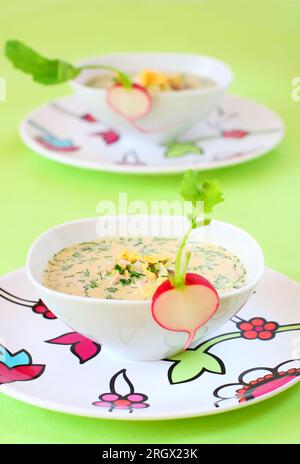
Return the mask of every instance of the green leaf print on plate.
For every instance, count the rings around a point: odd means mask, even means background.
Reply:
[[[189,154],[197,154],[202,155],[204,152],[202,148],[195,143],[193,142],[171,142],[166,145],[165,157],[168,158],[174,158],[183,156]]]
[[[280,325],[276,322],[267,320],[261,317],[255,317],[247,321],[236,316],[233,317],[238,321],[232,320],[240,331],[218,335],[205,341],[194,348],[189,348],[185,351],[164,360],[172,363],[168,371],[168,378],[171,385],[193,381],[207,372],[214,374],[226,374],[226,369],[222,360],[215,355],[207,352],[217,344],[236,339],[242,339],[245,341],[260,340],[264,342],[271,340],[279,333],[300,330],[300,323],[292,324]],[[253,327],[259,327],[259,331],[253,330]]]
[[[198,351],[188,350],[169,359],[175,362],[168,372],[169,380],[171,384],[176,384],[194,380],[206,371],[217,374],[225,374],[225,367],[223,361],[216,356],[205,352],[200,347]]]

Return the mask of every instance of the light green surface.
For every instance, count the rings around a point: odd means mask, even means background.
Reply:
[[[104,52],[143,50],[195,52],[219,57],[232,65],[236,78],[232,91],[241,95],[259,100],[279,112],[286,124],[286,136],[280,147],[268,155],[250,163],[214,172],[222,184],[226,195],[226,202],[216,209],[218,218],[234,223],[248,230],[261,243],[268,265],[300,281],[299,213],[300,185],[300,152],[299,129],[300,103],[293,102],[290,96],[292,79],[300,74],[300,2],[296,0],[88,0],[81,2],[70,0],[0,0],[0,44],[8,38],[19,38],[49,55],[74,60]],[[97,202],[103,199],[116,199],[118,191],[127,191],[130,199],[173,199],[176,194],[180,177],[140,177],[105,174],[63,166],[39,157],[24,146],[17,134],[20,119],[35,106],[69,92],[68,85],[46,88],[32,83],[30,79],[14,70],[0,57],[0,74],[7,80],[7,102],[0,102],[0,129],[1,249],[0,272],[5,273],[23,265],[28,247],[35,237],[50,226],[72,219],[94,215]],[[23,443],[51,442],[146,443],[179,443],[300,442],[300,387],[296,387],[259,405],[229,413],[203,418],[170,422],[126,423],[87,419],[50,412],[0,396],[0,442]]]

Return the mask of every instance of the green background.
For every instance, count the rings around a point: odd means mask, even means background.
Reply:
[[[69,0],[0,0],[0,44],[8,38],[20,38],[47,55],[75,61],[83,57],[104,53],[135,50],[193,52],[216,56],[230,63],[236,75],[232,92],[264,102],[281,115],[286,125],[286,136],[278,148],[266,156],[246,164],[216,171],[212,174],[221,181],[227,201],[217,208],[217,217],[245,228],[261,243],[268,265],[300,282],[299,212],[300,184],[300,151],[299,128],[300,104],[291,99],[291,80],[300,74],[300,2],[296,0],[88,0],[81,2]],[[21,118],[35,106],[70,92],[67,85],[49,88],[32,83],[31,79],[16,71],[1,56],[0,61],[0,75],[7,80],[7,100],[0,103],[0,152],[1,252],[0,273],[5,273],[23,265],[28,247],[36,236],[46,229],[58,223],[77,218],[95,215],[96,204],[103,199],[116,200],[119,191],[128,192],[129,200],[174,199],[177,193],[180,176],[139,177],[86,171],[57,164],[40,157],[24,146],[18,135],[18,125]],[[296,387],[259,405],[220,415],[179,421],[132,423],[88,419],[50,412],[0,396],[0,441],[6,443],[66,442],[131,443],[181,443],[300,442],[300,386]]]

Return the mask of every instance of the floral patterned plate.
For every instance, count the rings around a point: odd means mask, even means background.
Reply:
[[[220,106],[210,114],[206,121],[196,126],[181,138],[164,145],[151,145],[135,139],[122,136],[87,112],[75,96],[64,97],[54,102],[49,103],[31,112],[21,123],[20,134],[26,145],[39,154],[55,161],[83,168],[106,171],[145,174],[176,173],[184,171],[188,168],[200,170],[215,169],[245,162],[267,153],[277,145],[283,136],[283,124],[278,115],[256,102],[237,96],[227,95]]]
[[[72,414],[101,418],[142,420],[179,418],[213,414],[256,403],[277,394],[294,385],[300,379],[300,317],[299,312],[300,286],[279,273],[267,269],[260,285],[241,312],[218,331],[186,351],[172,358],[156,362],[133,362],[111,357],[97,344],[73,331],[62,323],[38,298],[26,277],[25,270],[21,269],[0,278],[0,315],[1,319],[0,340],[0,392],[15,398],[45,408]],[[123,335],[129,344],[133,335],[129,324]]]

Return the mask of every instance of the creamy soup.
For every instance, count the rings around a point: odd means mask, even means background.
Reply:
[[[44,272],[43,284],[47,287],[57,291],[81,296],[110,299],[150,299],[157,287],[167,278],[169,270],[173,270],[176,256],[180,242],[175,238],[146,237],[141,238],[123,237],[106,237],[96,241],[84,242],[63,249],[54,255],[48,263]],[[220,246],[208,243],[189,242],[189,246],[192,250],[192,256],[189,266],[189,272],[195,272],[207,278],[221,294],[242,287],[246,282],[246,270],[240,259],[231,252]]]
[[[214,81],[206,77],[189,73],[165,73],[148,70],[145,70],[136,75],[131,74],[130,76],[134,82],[138,83],[149,90],[162,92],[165,91],[176,91],[192,89],[212,87],[216,85]],[[86,85],[94,88],[109,89],[115,82],[115,74],[102,72],[86,81]]]

